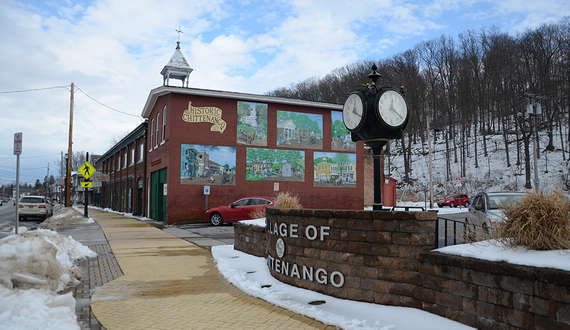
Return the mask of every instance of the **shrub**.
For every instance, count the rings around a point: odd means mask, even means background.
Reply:
[[[289,192],[282,192],[277,195],[277,199],[275,203],[275,206],[284,208],[288,208],[299,209],[303,208],[299,201],[298,197],[293,195]]]
[[[539,192],[531,192],[516,202],[502,207],[506,219],[499,226],[495,237],[503,244],[510,247],[521,246],[525,246],[534,250],[553,250],[570,249],[570,200],[563,197],[561,190],[557,189],[547,194],[543,194]]]
[[[285,208],[294,208],[299,209],[303,207],[299,202],[298,196],[295,196],[288,192],[283,193],[279,193],[274,204],[275,206]],[[249,214],[253,219],[258,219],[265,218],[265,208],[259,208],[256,209]]]

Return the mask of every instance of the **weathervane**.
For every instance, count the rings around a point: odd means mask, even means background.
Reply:
[[[183,32],[180,27],[179,25],[179,28],[175,30],[177,32],[178,36],[178,43],[180,40],[180,34],[183,33]]]

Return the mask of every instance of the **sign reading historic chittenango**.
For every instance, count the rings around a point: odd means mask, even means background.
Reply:
[[[225,121],[221,119],[222,115],[222,110],[216,107],[196,107],[192,106],[192,102],[189,102],[188,108],[183,113],[182,119],[187,122],[194,123],[202,122],[206,122],[214,124],[210,130],[219,132],[223,133],[226,128],[227,124]]]

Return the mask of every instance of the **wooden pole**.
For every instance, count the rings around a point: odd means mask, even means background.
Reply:
[[[67,164],[66,187],[66,199],[65,206],[70,208],[71,188],[71,184],[72,156],[73,158],[72,149],[72,142],[73,120],[74,96],[74,84],[72,81],[71,85],[70,108],[70,117],[69,132],[68,155]]]

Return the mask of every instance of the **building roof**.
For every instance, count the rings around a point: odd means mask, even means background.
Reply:
[[[282,98],[264,95],[249,94],[245,93],[213,90],[167,86],[163,86],[151,90],[141,114],[143,118],[148,119],[158,98],[171,93],[176,94],[211,97],[234,99],[242,101],[258,102],[263,103],[273,103],[311,107],[342,111],[343,106],[339,104],[312,101],[308,101],[297,99]]]

